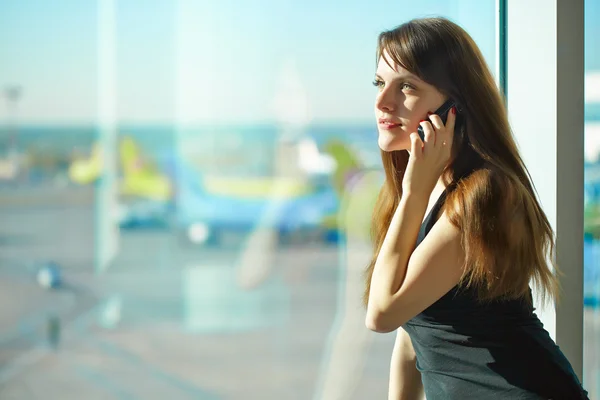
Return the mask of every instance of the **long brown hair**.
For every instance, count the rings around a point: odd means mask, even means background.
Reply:
[[[529,299],[529,282],[533,280],[543,301],[558,295],[558,280],[548,264],[549,258],[557,274],[554,258],[555,242],[553,230],[537,199],[530,175],[519,153],[509,124],[504,100],[479,49],[469,34],[456,24],[444,18],[426,18],[413,20],[378,35],[377,62],[382,57],[391,66],[400,65],[454,100],[461,110],[457,116],[451,160],[442,176],[447,187],[447,196],[442,210],[461,234],[461,243],[466,255],[463,275],[459,287],[475,289],[479,300],[486,301],[497,299]],[[374,254],[365,274],[366,284],[363,301],[367,305],[371,279],[375,263],[394,213],[402,195],[402,181],[409,157],[408,151],[381,152],[386,179],[378,198],[372,218],[372,238],[374,242]]]

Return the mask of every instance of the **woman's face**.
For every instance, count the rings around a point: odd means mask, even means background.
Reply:
[[[378,125],[378,144],[383,151],[410,150],[411,144],[409,134],[417,131],[420,121],[427,119],[428,112],[432,113],[440,107],[447,98],[434,87],[424,82],[400,66],[396,66],[393,70],[383,58],[379,59],[374,85],[378,86],[378,92],[375,104],[375,112]],[[388,60],[392,59],[385,54]]]

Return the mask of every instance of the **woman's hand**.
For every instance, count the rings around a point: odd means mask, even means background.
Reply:
[[[454,129],[456,118],[456,109],[454,106],[448,114],[446,125],[444,125],[440,117],[434,114],[430,115],[431,122],[426,120],[421,121],[420,124],[423,128],[424,132],[424,143],[420,138],[417,132],[411,133],[411,150],[406,172],[403,179],[403,193],[429,197],[443,171],[447,165],[450,159],[454,133]]]

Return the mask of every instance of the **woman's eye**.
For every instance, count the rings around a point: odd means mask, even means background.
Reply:
[[[401,90],[414,90],[415,88],[411,84],[407,83],[402,83],[400,86]],[[380,88],[384,87],[385,83],[383,81],[379,80],[376,80],[371,83],[376,87]]]

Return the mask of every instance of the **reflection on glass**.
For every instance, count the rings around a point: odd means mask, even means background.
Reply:
[[[467,27],[491,65],[495,65],[495,1],[433,0],[416,4],[381,3],[390,13],[374,12],[369,2],[254,2],[252,7],[232,1],[125,2],[60,2],[51,6],[24,0],[16,4],[0,3],[0,48],[4,50],[2,85],[23,87],[16,114],[4,105],[0,114],[0,286],[4,306],[0,322],[0,398],[68,398],[74,392],[115,398],[272,399],[316,399],[385,398],[392,338],[367,331],[361,306],[362,272],[370,255],[369,216],[383,176],[373,117],[373,80],[376,33],[411,18],[435,13],[448,16]],[[117,253],[99,272],[94,270],[94,256],[101,235]],[[100,190],[110,194],[114,206],[95,209]],[[55,285],[43,267],[52,264],[60,274],[61,285]],[[97,5],[112,5],[111,23]]]
[[[599,311],[600,301],[600,56],[599,45],[600,29],[596,22],[600,16],[600,3],[587,0],[585,4],[585,116],[584,133],[585,137],[584,196],[584,335],[584,385],[588,390],[591,398],[597,398],[600,394],[600,315]]]

